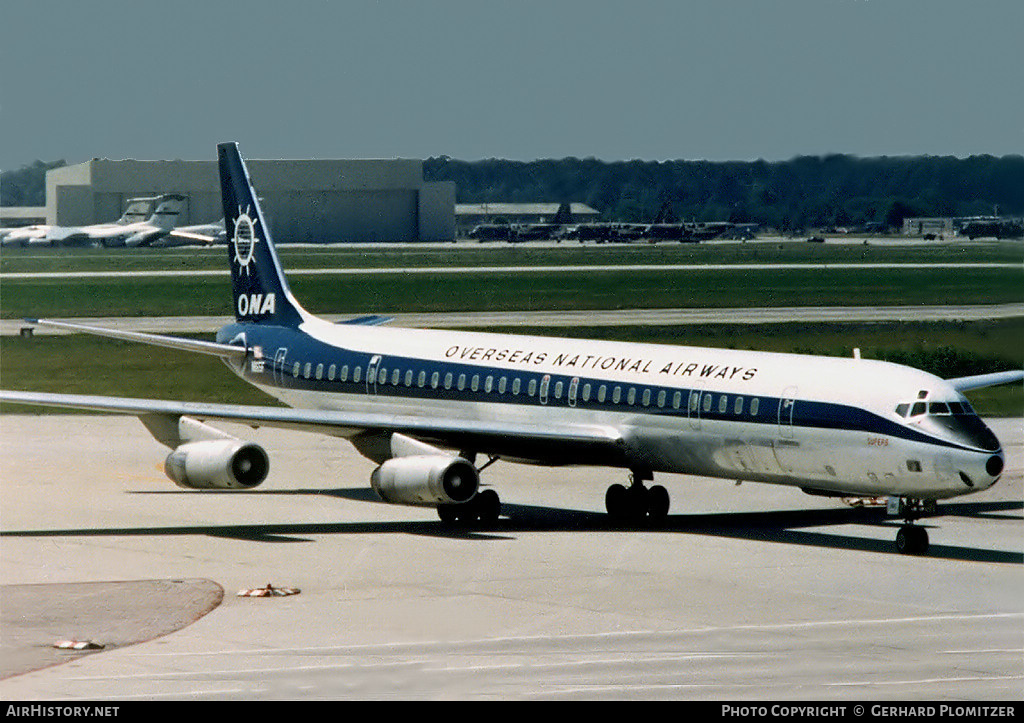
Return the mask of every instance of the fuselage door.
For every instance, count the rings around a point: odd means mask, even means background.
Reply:
[[[782,396],[779,401],[778,414],[779,433],[781,437],[788,439],[794,437],[793,426],[793,422],[797,391],[797,387],[791,386],[785,389]]]
[[[286,347],[279,347],[275,353],[272,369],[274,382],[278,384],[283,384],[285,377],[285,362],[288,350]]]
[[[371,358],[367,367],[366,384],[367,394],[375,395],[376,393],[377,372],[382,358],[380,355],[375,355]]]
[[[688,392],[687,409],[687,413],[691,430],[699,430],[701,426],[700,414],[701,398],[701,391],[697,389],[693,389]]]
[[[573,377],[569,384],[568,391],[568,402],[570,407],[574,407],[576,406],[579,383],[579,377]]]

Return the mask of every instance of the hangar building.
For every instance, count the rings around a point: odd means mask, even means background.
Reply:
[[[246,162],[276,241],[298,243],[326,242],[453,241],[455,233],[455,185],[451,182],[423,182],[421,160],[250,160]],[[174,193],[185,195],[187,204],[179,225],[215,222],[223,217],[216,161],[151,161],[94,159],[85,163],[49,170],[46,179],[46,223],[61,225],[81,225],[110,222],[121,216],[129,198]]]

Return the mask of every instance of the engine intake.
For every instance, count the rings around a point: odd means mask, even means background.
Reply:
[[[165,474],[180,487],[188,489],[248,489],[256,487],[264,481],[269,470],[269,459],[265,451],[258,445],[233,439],[219,439],[186,443],[178,447],[165,459]]]
[[[371,487],[385,502],[417,506],[431,506],[466,502],[474,497],[479,486],[479,476],[475,467],[463,458],[445,455],[417,455],[390,459],[375,469],[371,476]]]

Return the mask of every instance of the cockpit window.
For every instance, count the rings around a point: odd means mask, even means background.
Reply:
[[[902,403],[904,404],[899,404],[896,408],[896,414],[902,417],[906,417],[910,407],[910,405],[906,403]]]
[[[927,405],[923,402],[915,402],[911,410],[911,416],[917,416],[925,413]]]
[[[929,404],[929,413],[933,415],[946,415],[950,414],[950,409],[949,405],[943,402],[934,402]]]

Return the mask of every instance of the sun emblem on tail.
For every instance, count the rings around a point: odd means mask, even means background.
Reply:
[[[254,260],[255,245],[258,241],[255,232],[255,222],[249,214],[249,209],[242,210],[239,206],[239,214],[235,222],[233,241],[235,248],[234,260],[239,264],[240,270],[244,270],[246,274],[250,273],[249,266]]]

